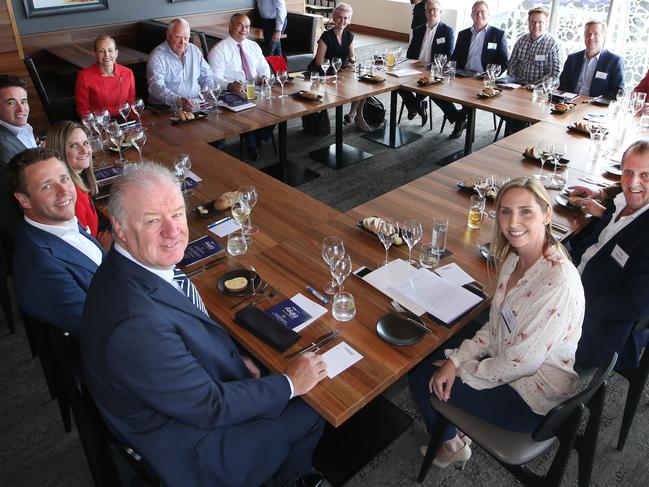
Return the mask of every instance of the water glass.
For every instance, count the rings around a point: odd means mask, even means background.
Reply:
[[[448,228],[448,219],[441,217],[433,217],[432,236],[432,241],[431,243],[433,252],[439,257],[445,252],[446,248]]]
[[[272,91],[270,86],[267,81],[268,80],[264,80],[261,87],[261,98],[266,100],[270,100],[272,95]]]
[[[476,229],[480,229],[484,211],[485,205],[485,198],[477,195],[471,195],[471,201],[468,216],[467,224],[468,228],[472,230]]]
[[[352,294],[348,292],[340,292],[335,294],[333,298],[332,313],[333,317],[338,321],[344,322],[352,320],[356,314],[356,308],[354,299]]]
[[[245,235],[241,232],[232,232],[228,237],[227,246],[227,250],[229,254],[233,256],[237,256],[244,255],[248,248],[248,243]]]
[[[419,262],[421,267],[428,269],[433,268],[438,263],[439,259],[439,254],[436,252],[432,243],[423,243],[420,248]]]
[[[446,74],[449,78],[449,82],[451,82],[455,79],[456,73],[457,65],[456,61],[451,60],[446,63]]]
[[[537,84],[534,88],[532,92],[532,101],[535,102],[543,102],[544,100],[544,93],[543,88],[541,84]]]

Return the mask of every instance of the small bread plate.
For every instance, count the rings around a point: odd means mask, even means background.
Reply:
[[[542,159],[535,157],[534,157],[524,152],[522,155],[524,159],[538,163],[540,163]],[[557,165],[559,167],[566,167],[570,161],[568,159],[564,158],[560,158]],[[549,163],[550,164],[554,164],[554,160],[553,162]]]
[[[616,176],[621,177],[622,173],[622,169],[618,163],[614,163],[616,164],[611,164],[605,167],[605,171],[610,174]]]
[[[435,77],[432,81],[427,81],[423,78],[421,78],[417,80],[417,84],[420,86],[429,86],[437,84],[443,82],[444,78],[439,77]]]
[[[482,91],[476,93],[477,96],[481,98],[492,98],[497,96],[500,95],[502,90],[496,90],[496,93],[492,94],[493,95],[486,94]]]
[[[376,325],[376,329],[379,336],[385,341],[391,344],[399,346],[406,346],[415,344],[421,341],[427,331],[408,321],[391,314],[386,314],[379,319]]]
[[[187,120],[183,120],[179,117],[178,116],[174,116],[170,117],[170,119],[173,125],[175,125],[187,123],[205,119],[208,115],[207,113],[202,111],[198,111],[193,113],[194,117],[194,119]]]
[[[610,105],[611,101],[611,100],[603,96],[598,96],[598,97],[591,99],[590,102],[592,104],[604,106],[606,106]]]
[[[579,210],[580,208],[579,206],[575,205],[572,204],[569,200],[567,195],[565,194],[560,193],[555,196],[555,199],[556,203],[565,208],[571,210]]]
[[[376,236],[378,239],[378,235],[371,230],[367,228],[363,225],[363,220],[361,220],[357,222],[358,227],[359,227],[363,230],[371,234]],[[401,243],[395,242],[394,241],[393,245],[398,246],[400,246],[404,244],[404,242],[401,236],[401,230],[399,230],[399,236],[401,239]],[[372,216],[371,217],[377,218],[379,217]]]
[[[360,82],[361,81],[369,83],[377,84],[385,82],[385,77],[377,75],[363,75],[358,78]]]
[[[306,90],[301,90],[297,92],[290,95],[301,100],[309,101],[314,102],[319,102],[323,99],[322,95],[318,94],[316,98],[312,98],[309,96],[305,96]]]
[[[122,152],[129,149],[133,147],[132,143],[124,142],[121,145]],[[115,145],[111,145],[108,149],[109,150],[116,153],[120,151],[119,150]]]
[[[251,277],[251,271],[247,269],[239,269],[237,270],[229,271],[222,275],[217,281],[217,289],[224,295],[236,297],[242,297],[250,295],[252,292],[252,288],[250,283]],[[244,288],[238,291],[234,291],[228,290],[225,286],[225,282],[231,279],[237,278],[238,277],[243,277],[248,279],[248,285]],[[256,275],[255,282],[256,287],[261,284],[261,279],[259,275]]]
[[[558,103],[553,105],[550,111],[554,114],[564,114],[569,112],[573,110],[577,105],[578,104],[567,102],[562,103],[568,107],[568,108],[564,110],[555,108],[559,105]]]
[[[192,212],[202,218],[209,218],[222,210],[215,209],[215,202],[214,200],[202,204],[192,208]]]
[[[470,187],[465,185],[464,181],[457,181],[456,186],[462,191],[471,194],[478,194],[474,187]],[[495,196],[491,190],[488,190],[485,194],[486,197],[491,199],[495,198]]]
[[[575,124],[569,124],[567,127],[568,130],[578,133],[590,136],[590,131],[588,130],[577,127]]]

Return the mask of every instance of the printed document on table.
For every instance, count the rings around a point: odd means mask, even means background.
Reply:
[[[396,259],[370,273],[363,277],[364,280],[383,293],[387,296],[395,300],[419,317],[425,313],[425,309],[417,304],[394,291],[390,285],[395,282],[401,282],[417,272],[417,269],[402,259]]]
[[[434,271],[436,274],[445,279],[460,286],[470,283],[474,282],[476,280],[463,270],[460,266],[455,263],[451,263],[440,267],[437,267]]]
[[[390,72],[386,72],[386,74],[396,77],[401,77],[413,75],[419,75],[423,74],[419,70],[410,68],[404,68],[396,70]]]
[[[390,287],[398,294],[422,307],[427,312],[445,323],[449,324],[464,313],[480,302],[482,298],[458,285],[447,280],[423,268],[404,280],[393,284]]]
[[[345,342],[342,342],[337,345],[323,354],[322,357],[327,366],[327,376],[332,379],[339,374],[363,358],[363,356]]]

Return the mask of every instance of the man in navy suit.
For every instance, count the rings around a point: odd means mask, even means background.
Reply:
[[[606,35],[606,25],[603,21],[591,20],[585,24],[584,39],[586,49],[568,56],[560,76],[560,90],[587,96],[604,96],[610,99],[616,98],[618,91],[624,89],[624,81],[623,76],[624,62],[621,57],[602,49]]]
[[[148,162],[128,171],[114,183],[109,208],[114,231],[114,246],[97,272],[88,292],[81,337],[82,364],[89,388],[102,415],[113,430],[147,460],[166,486],[256,486],[270,480],[276,485],[285,485],[300,476],[298,485],[318,486],[322,481],[320,474],[309,474],[312,454],[322,433],[323,420],[298,397],[307,392],[326,376],[326,366],[321,357],[307,352],[287,366],[285,373],[263,376],[251,360],[242,357],[226,331],[208,315],[196,288],[174,266],[182,259],[188,240],[185,203],[176,178],[168,169]]]
[[[407,59],[417,59],[423,63],[431,63],[436,54],[443,54],[449,57],[453,51],[454,43],[454,34],[453,29],[441,21],[441,3],[436,0],[428,0],[425,4],[425,11],[427,23],[415,28],[407,53]],[[428,119],[427,106],[423,101],[426,95],[417,95],[407,90],[398,90],[408,111],[408,120],[413,120],[418,113],[422,120],[421,126],[425,125]]]
[[[504,31],[488,25],[489,9],[487,2],[483,1],[478,1],[473,4],[471,15],[473,23],[471,27],[460,32],[451,59],[457,61],[457,69],[477,73],[484,73],[488,64],[497,64],[501,66],[501,72],[506,70],[508,62],[508,49]],[[452,102],[444,102],[440,106],[449,121],[454,122],[454,129],[448,138],[452,139],[459,138],[466,127],[467,114],[465,110],[458,110]]]
[[[15,292],[21,309],[33,317],[52,324],[78,337],[80,329],[82,313],[87,291],[93,276],[104,256],[104,251],[96,240],[82,229],[75,215],[76,190],[66,166],[58,152],[50,149],[37,148],[26,150],[13,158],[7,166],[7,174],[12,192],[22,208],[24,219],[18,229],[13,260]]]
[[[574,245],[571,252],[574,262],[582,276],[586,302],[586,311],[576,358],[577,363],[598,367],[614,349],[619,356],[616,366],[618,370],[637,367],[641,350],[649,339],[649,333],[646,329],[640,330],[637,324],[649,318],[649,234],[646,230],[649,222],[649,140],[634,142],[625,152],[622,161],[621,192],[613,199],[613,203],[607,208],[582,239]],[[597,214],[597,207],[588,207],[589,200],[582,200],[582,208],[593,208],[592,213]]]

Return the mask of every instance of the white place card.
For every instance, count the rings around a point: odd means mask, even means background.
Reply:
[[[330,379],[332,379],[339,374],[363,358],[363,356],[345,342],[342,342],[337,345],[323,354],[322,353],[322,358],[325,362],[327,366],[327,374]]]
[[[241,229],[241,225],[232,217],[230,216],[222,219],[207,226],[208,230],[220,237],[224,237],[229,235],[232,233]]]
[[[443,278],[460,286],[476,281],[458,265],[455,263],[451,263],[437,268],[433,271]]]

